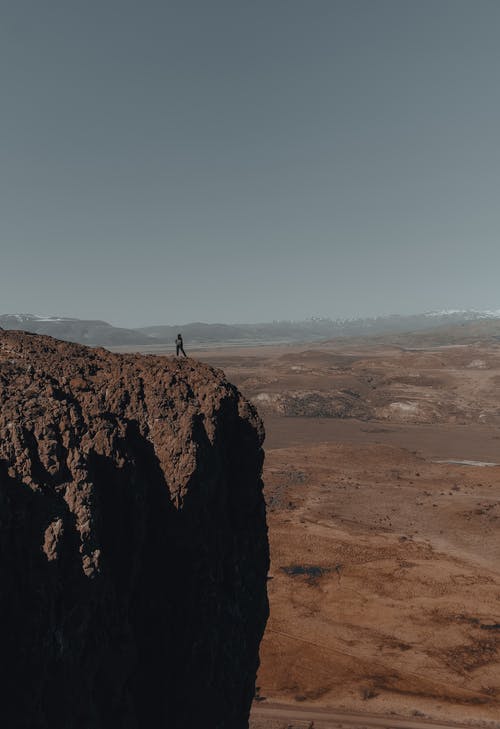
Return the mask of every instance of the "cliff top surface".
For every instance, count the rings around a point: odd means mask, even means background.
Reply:
[[[202,473],[211,453],[219,448],[219,441],[229,442],[229,432],[237,422],[247,424],[246,432],[253,450],[261,448],[264,437],[263,426],[255,410],[226,379],[223,372],[189,358],[173,359],[157,356],[117,355],[100,348],[91,348],[29,333],[2,331],[0,335],[0,463],[5,465],[9,477],[30,487],[32,491],[50,490],[62,493],[76,515],[82,542],[90,541],[91,524],[87,497],[92,491],[92,468],[89,460],[107,459],[122,469],[132,460],[128,446],[135,435],[151,447],[174,505],[180,509],[193,483],[194,475]],[[91,574],[98,561],[98,555],[85,549],[84,569]]]

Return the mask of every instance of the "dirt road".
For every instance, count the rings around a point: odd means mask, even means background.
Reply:
[[[295,729],[309,727],[311,722],[314,722],[314,729],[336,729],[342,727],[349,727],[349,729],[369,729],[381,727],[385,729],[456,729],[467,725],[450,722],[434,721],[421,717],[407,718],[364,713],[350,713],[315,707],[298,707],[294,705],[271,704],[267,703],[253,706],[250,725],[251,729],[263,729],[289,726]]]

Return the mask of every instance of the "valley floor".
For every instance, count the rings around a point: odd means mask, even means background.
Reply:
[[[252,729],[317,726],[422,727],[477,722],[485,726],[500,726],[500,591],[500,361],[500,347],[483,345],[412,351],[390,346],[352,346],[331,344],[296,347],[268,347],[206,351],[194,354],[223,370],[257,406],[263,416],[267,432],[264,476],[272,560],[269,582],[271,613],[263,643]]]

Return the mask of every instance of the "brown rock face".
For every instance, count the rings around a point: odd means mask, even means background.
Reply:
[[[268,566],[268,547],[261,479],[263,428],[254,410],[225,379],[222,373],[188,359],[174,362],[161,357],[121,356],[19,332],[0,332],[0,725],[14,729],[204,729],[238,729],[246,727],[258,661],[258,648],[267,617],[266,577]]]

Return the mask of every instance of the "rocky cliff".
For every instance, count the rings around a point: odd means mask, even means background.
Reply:
[[[263,430],[258,415],[221,373],[189,359],[174,361],[159,357],[121,356],[20,332],[0,332],[0,724],[11,729],[237,729],[246,727],[258,661],[258,648],[268,614],[266,583],[268,548],[261,478]]]

